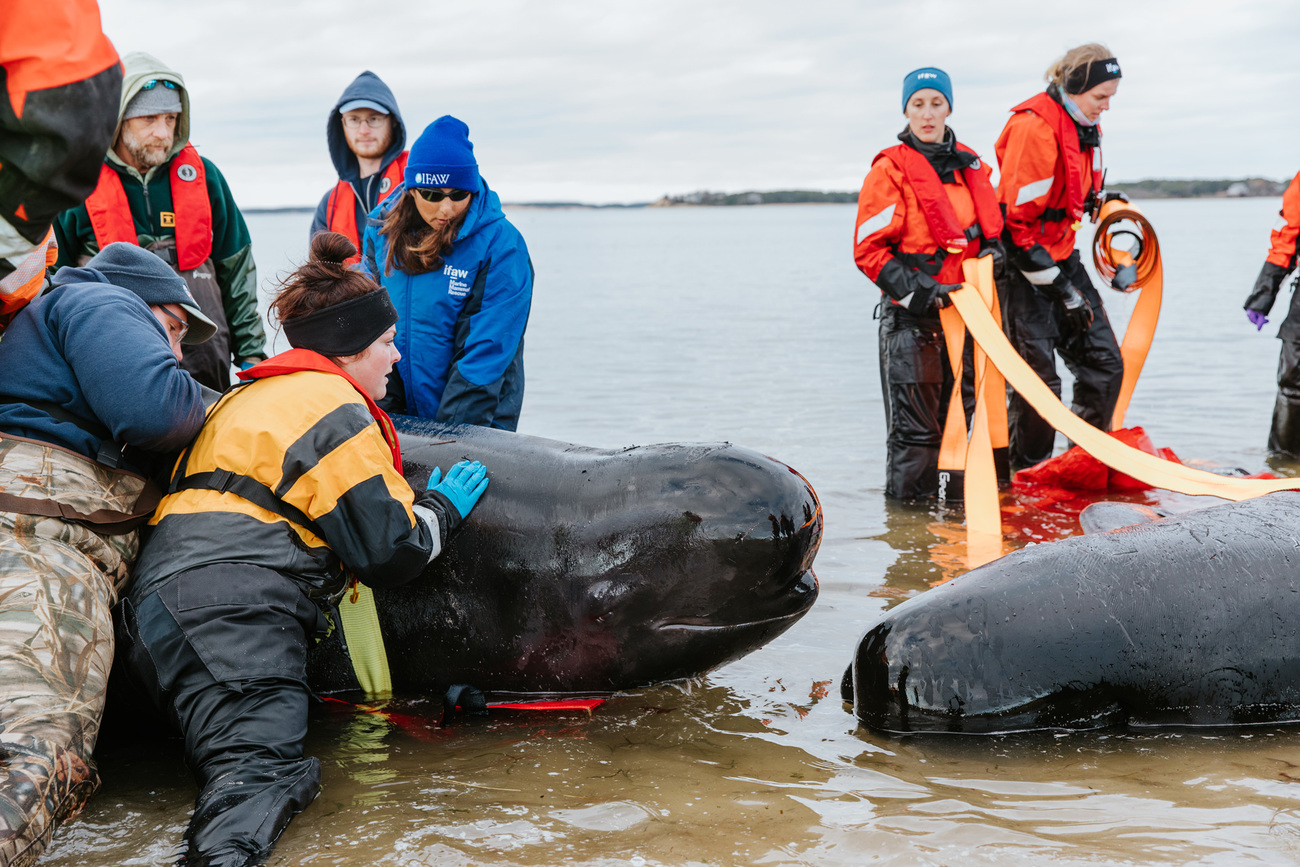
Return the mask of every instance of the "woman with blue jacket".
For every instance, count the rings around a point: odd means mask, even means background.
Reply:
[[[447,114],[430,124],[411,148],[403,186],[371,212],[365,228],[363,269],[387,290],[399,314],[396,348],[402,355],[390,378],[384,409],[425,418],[516,430],[524,391],[523,342],[531,302],[533,270],[523,236],[502,214],[499,198],[480,177],[465,123]]]

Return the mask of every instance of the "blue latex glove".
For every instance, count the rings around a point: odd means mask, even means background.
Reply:
[[[1256,326],[1257,331],[1262,329],[1263,326],[1269,321],[1266,316],[1258,311],[1248,309],[1246,312],[1249,321]]]
[[[440,468],[435,467],[425,488],[436,491],[450,500],[463,518],[467,517],[488,486],[489,480],[484,466],[478,461],[461,461],[450,468],[444,480]]]

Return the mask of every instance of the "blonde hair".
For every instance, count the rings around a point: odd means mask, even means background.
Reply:
[[[1081,78],[1086,80],[1090,71],[1088,67],[1093,63],[1108,59],[1113,56],[1105,45],[1098,43],[1088,43],[1071,49],[1049,66],[1044,75],[1044,79],[1051,84],[1057,85],[1062,92],[1066,92],[1066,82],[1080,69],[1084,70]]]

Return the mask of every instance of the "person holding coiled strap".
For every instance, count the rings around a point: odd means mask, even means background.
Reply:
[[[1071,49],[1046,71],[1047,89],[1015,107],[995,146],[1000,172],[998,195],[1007,218],[1003,238],[1011,265],[999,287],[1008,337],[1024,359],[1059,397],[1061,388],[1054,355],[1059,353],[1075,378],[1072,410],[1080,417],[1102,430],[1109,430],[1124,375],[1121,352],[1098,293],[1083,266],[1074,243],[1083,218],[1111,198],[1125,198],[1123,194],[1104,192],[1099,119],[1117,90],[1121,74],[1119,63],[1105,46],[1093,43]],[[1009,456],[1012,467],[1028,466],[1052,456],[1055,432],[1019,394],[1012,394],[1008,406]],[[1117,273],[1115,288],[1123,289],[1131,271]]]
[[[898,136],[901,143],[878,153],[859,196],[854,252],[855,263],[882,291],[879,335],[881,376],[887,428],[886,496],[906,499],[936,496],[938,485],[937,465],[943,433],[943,409],[954,385],[938,311],[948,304],[947,294],[962,284],[962,260],[991,253],[1001,257],[999,238],[1003,221],[990,180],[991,170],[974,151],[959,143],[945,121],[953,109],[950,76],[936,68],[921,68],[905,76],[902,103],[907,126]]]
[[[1300,173],[1297,174],[1283,194],[1282,206],[1270,236],[1270,251],[1244,307],[1250,321],[1258,330],[1264,326],[1284,280],[1297,266],[1297,241],[1300,236]],[[1288,314],[1279,328],[1278,337],[1282,342],[1277,378],[1278,390],[1268,442],[1268,451],[1300,457],[1300,293],[1293,292]]]
[[[310,640],[324,635],[351,576],[371,586],[400,586],[418,577],[487,488],[486,470],[477,462],[458,462],[443,478],[435,471],[424,491],[414,492],[403,477],[397,433],[376,401],[384,396],[388,374],[399,355],[393,345],[397,315],[385,289],[343,264],[358,251],[342,234],[325,232],[313,237],[310,260],[291,275],[272,305],[293,348],[240,373],[243,380],[211,409],[200,433],[179,458],[119,618],[119,642],[131,681],[184,734],[185,756],[201,787],[186,835],[186,863],[230,866],[261,862],[285,826],[320,793],[319,760],[303,756],[309,697],[305,660]]]

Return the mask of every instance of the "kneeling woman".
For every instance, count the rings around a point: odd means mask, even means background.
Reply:
[[[303,756],[309,695],[305,672],[308,644],[328,628],[324,612],[344,593],[348,572],[371,586],[394,586],[416,579],[488,486],[484,470],[477,462],[456,464],[444,480],[430,479],[431,490],[415,494],[402,476],[398,442],[389,418],[376,405],[397,355],[393,345],[397,314],[384,290],[342,263],[357,251],[337,232],[314,237],[309,262],[293,273],[272,305],[293,348],[240,374],[248,382],[235,388],[212,408],[197,439],[179,459],[167,494],[155,513],[153,534],[141,557],[124,619],[127,667],[135,681],[184,734],[186,758],[201,787],[186,837],[189,857],[199,863],[236,865],[263,858],[290,819],[319,793],[320,762]]]
[[[948,305],[947,293],[961,285],[963,260],[1000,249],[1002,221],[988,167],[975,152],[960,144],[945,123],[952,109],[950,78],[940,69],[922,68],[905,76],[902,105],[909,125],[897,136],[902,143],[878,153],[859,196],[854,254],[857,265],[883,292],[879,333],[880,367],[887,429],[886,496],[907,499],[935,496],[938,486],[937,462],[943,433],[943,408],[954,384],[937,309]]]
[[[429,125],[411,148],[403,185],[372,212],[364,236],[363,268],[387,289],[401,315],[396,342],[401,354],[384,406],[391,412],[509,430],[517,429],[524,391],[523,339],[531,305],[533,269],[522,235],[503,215],[499,199],[480,176],[466,125],[452,116],[443,116]]]

